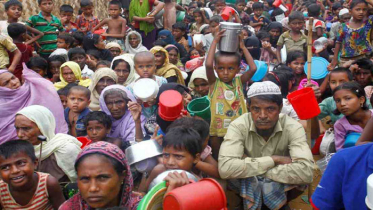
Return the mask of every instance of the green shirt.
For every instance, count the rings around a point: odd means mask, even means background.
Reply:
[[[320,120],[330,115],[332,123],[335,124],[335,122],[344,116],[343,114],[337,115],[336,115],[332,112],[337,109],[336,104],[333,97],[332,96],[323,100],[319,105],[321,112],[318,116],[319,121]],[[372,106],[369,100],[366,100],[367,106],[368,104],[369,109],[372,109]]]
[[[52,19],[49,23],[43,16],[40,11],[39,15],[35,15],[29,18],[26,23],[27,25],[36,29],[44,33],[44,35],[41,39],[37,40],[41,47],[41,49],[39,49],[39,53],[42,54],[51,54],[57,47],[57,37],[59,33],[59,32],[64,31],[63,26],[58,18],[52,15],[51,14]]]
[[[280,114],[271,137],[266,141],[258,134],[250,112],[242,115],[230,124],[220,148],[218,165],[221,178],[226,179],[246,178],[260,175],[278,182],[288,184],[298,184],[311,183],[313,176],[313,167],[314,163],[311,151],[307,143],[305,130],[301,124],[287,115]],[[283,165],[276,165],[271,157],[272,155],[288,156],[292,158],[292,163]]]

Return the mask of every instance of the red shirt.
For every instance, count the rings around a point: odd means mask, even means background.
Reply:
[[[23,43],[15,43],[15,44],[21,53],[22,55],[20,62],[17,65],[14,72],[14,75],[22,81],[22,75],[23,67],[22,63],[27,63],[33,55],[32,52],[33,52],[33,48],[30,46]],[[8,52],[10,61],[11,64],[12,62],[14,57],[14,53]]]

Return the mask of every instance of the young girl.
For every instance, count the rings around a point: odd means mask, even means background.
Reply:
[[[292,69],[295,77],[295,82],[293,87],[290,92],[297,90],[300,82],[307,77],[304,71],[304,67],[306,59],[306,56],[304,52],[300,51],[292,51],[287,54],[286,65]]]
[[[195,21],[196,22],[192,24],[190,30],[190,32],[192,35],[197,34],[200,32],[200,27],[205,24],[209,24],[209,20],[206,18],[205,13],[203,9],[202,10],[198,8],[199,9],[197,9],[193,11],[193,14]]]
[[[355,82],[347,82],[337,87],[333,92],[333,97],[336,103],[337,107],[334,114],[344,114],[345,116],[340,119],[336,122],[334,126],[335,138],[335,145],[337,151],[341,150],[344,146],[346,136],[351,132],[363,133],[362,132],[365,126],[373,114],[373,113],[368,107],[366,101],[365,93],[363,88],[359,84]]]
[[[193,90],[192,91],[191,94],[193,98],[197,98],[207,96],[209,91],[209,85],[206,73],[206,68],[203,66],[202,66],[193,71],[192,75],[189,82],[188,87]]]
[[[59,76],[60,74],[60,68],[62,64],[66,62],[66,60],[63,56],[57,55],[56,56],[52,56],[48,58],[48,66],[49,72],[53,75],[51,80],[53,83],[61,81],[60,80]]]
[[[340,65],[343,66],[343,64],[349,61],[354,60],[365,57],[372,52],[372,46],[371,41],[373,38],[372,28],[373,20],[373,16],[367,17],[368,4],[373,5],[373,1],[371,0],[366,1],[362,0],[353,0],[350,4],[350,12],[352,17],[349,22],[343,23],[339,29],[335,48],[334,52],[334,56],[332,61],[328,67],[329,70],[334,69],[338,62],[338,57],[340,52]]]
[[[224,30],[217,33],[208,53],[206,61],[206,72],[210,88],[209,97],[211,101],[211,124],[210,126],[211,144],[213,151],[214,158],[217,159],[221,143],[231,121],[235,120],[239,116],[247,112],[246,106],[244,101],[243,84],[249,81],[256,71],[256,66],[252,57],[242,40],[242,34],[240,37],[240,48],[243,52],[243,54],[250,69],[240,76],[236,76],[240,69],[241,56],[237,53],[232,53],[220,52],[215,53],[217,44],[218,44],[225,31]],[[214,69],[219,77],[217,79],[215,75]],[[214,64],[214,59],[215,61],[215,67]]]
[[[58,90],[63,88],[69,84],[72,83],[77,83],[82,86],[87,87],[90,85],[91,81],[90,79],[84,79],[82,78],[80,66],[76,63],[72,61],[69,61],[61,65],[60,70],[60,79],[61,81],[54,84],[55,88]]]
[[[262,44],[260,59],[261,61],[265,61],[267,63],[277,63],[276,48],[272,47],[271,43],[270,42],[270,35],[269,33],[264,31],[260,31],[257,35],[258,38],[261,42],[261,46]]]
[[[40,172],[36,172],[35,169],[37,165],[37,161],[33,145],[27,141],[21,140],[14,141],[8,141],[0,146],[0,172],[2,180],[0,182],[0,209],[22,209],[26,210],[37,209],[58,209],[65,200],[60,187],[56,178],[48,174]]]

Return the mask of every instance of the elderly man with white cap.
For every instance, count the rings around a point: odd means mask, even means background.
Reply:
[[[282,99],[281,92],[278,86],[268,80],[264,82],[256,82],[250,88],[247,94],[250,113],[244,114],[231,123],[220,149],[219,158],[219,170],[220,176],[224,179],[241,179],[241,196],[245,201],[245,209],[254,206],[260,208],[263,202],[262,210],[266,207],[273,209],[279,209],[286,204],[286,196],[285,191],[296,188],[300,185],[311,183],[313,176],[313,156],[307,143],[305,131],[302,125],[287,115],[280,114],[282,107]],[[257,190],[250,192],[251,189],[257,189],[257,186],[262,186],[262,191],[258,194]],[[273,199],[273,194],[281,194],[281,196]],[[254,184],[252,182],[260,183],[260,185]]]

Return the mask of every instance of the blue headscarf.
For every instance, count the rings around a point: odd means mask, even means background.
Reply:
[[[176,42],[171,32],[172,31],[166,30],[161,30],[158,35],[158,37],[162,36],[166,36],[168,38],[162,39],[160,39],[168,44],[170,44],[175,45],[176,43]]]

